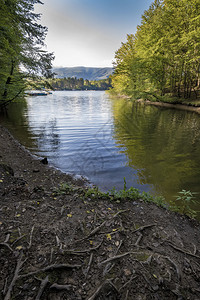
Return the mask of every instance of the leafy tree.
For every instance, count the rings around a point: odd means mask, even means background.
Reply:
[[[39,74],[48,77],[52,75],[51,70],[51,62],[53,58],[53,53],[48,53],[41,48],[44,46],[44,40],[47,32],[47,28],[37,23],[40,18],[39,14],[34,13],[34,5],[37,3],[42,4],[41,0],[0,0],[0,103],[1,107],[5,107],[12,101],[20,95],[22,95],[25,87],[25,79],[31,76],[35,76]]]
[[[112,78],[115,91],[126,94],[134,94],[139,98],[141,94],[151,96],[160,100],[166,93],[171,96],[186,98],[193,96],[197,98],[200,85],[200,6],[199,0],[193,0],[189,1],[183,0],[155,0],[149,8],[143,15],[141,25],[137,27],[137,31],[134,37],[130,35],[127,36],[127,42],[122,44],[121,48],[115,53],[115,72]]]

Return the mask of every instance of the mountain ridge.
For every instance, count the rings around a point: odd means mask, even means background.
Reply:
[[[76,77],[77,79],[82,78],[85,80],[98,80],[107,79],[113,72],[113,68],[111,67],[101,67],[103,68],[95,67],[89,67],[79,66],[77,67],[55,67],[53,68],[53,72],[56,73],[55,78],[62,78],[67,77],[65,78],[72,77]]]

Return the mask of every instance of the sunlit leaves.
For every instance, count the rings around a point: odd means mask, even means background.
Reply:
[[[155,0],[148,10],[143,13],[141,25],[137,29],[135,36],[127,35],[127,42],[122,44],[115,56],[115,72],[112,79],[114,88],[117,93],[126,94],[131,94],[140,97],[142,91],[150,95],[155,94],[162,96],[167,93],[173,96],[188,98],[195,89],[199,88],[200,76],[200,25],[200,2],[197,0],[188,1],[184,0],[162,0],[164,1]]]

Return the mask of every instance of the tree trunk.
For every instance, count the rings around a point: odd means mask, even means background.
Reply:
[[[14,62],[12,59],[11,64],[11,68],[10,73],[6,81],[5,87],[3,95],[2,95],[5,100],[7,98],[8,90],[7,92],[7,87],[10,83],[11,84],[12,77],[14,72]]]

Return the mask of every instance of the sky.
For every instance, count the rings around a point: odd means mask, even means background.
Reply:
[[[35,11],[42,14],[40,23],[48,27],[48,33],[46,39],[47,51],[54,52],[55,58],[53,65],[55,67],[73,67],[77,66],[96,67],[111,67],[114,60],[115,52],[120,47],[121,43],[126,41],[126,35],[136,32],[137,27],[140,23],[143,12],[148,9],[153,0],[43,0],[44,5],[36,5]]]

